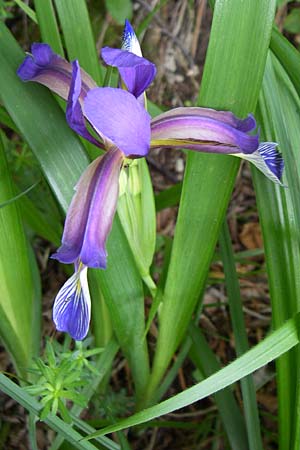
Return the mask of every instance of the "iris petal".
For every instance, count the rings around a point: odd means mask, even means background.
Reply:
[[[18,69],[17,74],[24,81],[34,81],[44,85],[64,99],[67,100],[72,77],[72,65],[64,59],[52,51],[51,47],[47,44],[34,43],[31,48],[31,55],[26,56],[23,62]],[[92,79],[86,72],[81,69],[82,83],[82,87],[80,95],[80,101],[84,98],[89,89],[96,87],[96,83]]]
[[[112,224],[117,204],[119,184],[119,175],[124,156],[118,149],[114,147],[109,150],[106,154],[98,158],[91,163],[82,175],[76,187],[76,192],[73,198],[67,214],[62,241],[62,245],[52,257],[63,263],[71,263],[79,259],[88,267],[101,268],[106,268],[107,253],[105,246]]]
[[[141,48],[139,42],[135,33],[129,21],[126,18],[125,23],[122,39],[122,49],[135,54],[138,56],[142,56]]]
[[[66,113],[67,122],[72,129],[80,135],[95,145],[103,149],[104,148],[103,144],[97,141],[89,132],[86,126],[81,106],[79,100],[82,90],[82,82],[81,78],[80,67],[77,60],[72,63],[73,71],[70,89],[68,99]]]
[[[223,116],[223,121],[217,120],[213,118],[197,114],[189,115],[182,114],[178,115],[167,114],[159,120],[153,120],[151,123],[151,148],[160,147],[175,147],[191,149],[196,151],[231,154],[236,153],[253,153],[258,147],[259,141],[257,135],[250,136],[245,132],[230,125],[224,121],[224,117],[228,118],[230,116]]]
[[[85,267],[78,272],[76,271],[71,278],[67,280],[67,281],[60,290],[55,299],[53,310],[53,319],[56,326],[57,330],[67,332],[76,340],[81,340],[85,338],[88,332],[91,312],[91,303],[87,280],[87,267]]]
[[[233,113],[229,111],[225,111],[215,110],[210,108],[194,107],[178,107],[157,116],[151,121],[151,126],[154,128],[160,123],[172,118],[172,119],[177,118],[182,119],[182,118],[205,117],[210,118],[231,126],[234,128],[243,132],[248,132],[253,131],[256,127],[256,122],[254,117],[251,113],[244,119],[240,119],[236,117]]]
[[[132,156],[141,157],[147,155],[150,145],[150,116],[132,94],[120,89],[105,87],[107,88],[97,88],[89,91],[84,101],[84,115],[98,134],[101,136],[104,141],[107,139],[115,145],[128,157]]]
[[[101,51],[102,59],[109,65],[118,68],[120,75],[128,90],[131,93],[136,97],[138,97],[146,90],[153,80],[156,74],[156,69],[155,65],[146,59],[129,51],[111,48],[109,47],[104,47]]]
[[[268,178],[275,183],[280,185],[286,187],[281,181],[283,171],[284,167],[284,161],[281,154],[276,150],[277,143],[269,142],[265,142],[260,144],[257,150],[253,153],[248,155],[242,154],[235,154],[232,156],[237,156],[250,162]]]

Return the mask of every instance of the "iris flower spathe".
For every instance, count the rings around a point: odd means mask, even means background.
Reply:
[[[101,55],[107,65],[117,67],[121,78],[120,88],[100,87],[80,68],[78,61],[70,63],[54,53],[47,44],[32,44],[32,55],[27,56],[18,70],[19,77],[24,81],[34,81],[43,84],[67,101],[66,118],[71,128],[80,135],[105,151],[104,155],[97,157],[85,170],[75,188],[75,193],[67,214],[61,246],[53,256],[63,263],[75,263],[75,274],[64,286],[56,298],[54,308],[54,320],[58,329],[69,332],[75,339],[83,339],[87,332],[90,319],[90,301],[86,279],[86,267],[106,269],[107,262],[106,241],[112,226],[119,193],[119,175],[125,160],[145,157],[151,148],[183,148],[203,152],[228,154],[249,160],[274,182],[281,184],[283,161],[276,149],[276,143],[259,143],[258,135],[252,133],[256,127],[255,118],[251,115],[244,119],[239,119],[228,111],[217,111],[209,108],[189,107],[176,108],[151,119],[144,107],[144,93],[155,77],[156,69],[154,64],[142,57],[140,46],[131,25],[126,21],[123,37],[122,49],[103,48]],[[82,326],[70,325],[71,318]],[[93,135],[89,130],[87,123],[94,130]],[[68,299],[65,304],[66,294]]]

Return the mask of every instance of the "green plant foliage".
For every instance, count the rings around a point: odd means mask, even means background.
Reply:
[[[17,202],[6,203],[11,199],[15,197],[16,193],[13,188],[7,163],[3,141],[0,134],[0,168],[1,172],[0,183],[0,203],[7,205],[0,209],[1,234],[0,257],[0,283],[1,287],[0,304],[1,319],[0,324],[0,335],[13,359],[17,372],[24,377],[26,376],[26,369],[30,363],[31,357],[38,351],[40,336],[40,310],[38,306],[40,302],[40,297],[35,295],[29,250],[22,223]]]

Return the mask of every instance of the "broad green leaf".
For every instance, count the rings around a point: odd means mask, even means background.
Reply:
[[[139,412],[128,418],[121,420],[117,423],[96,432],[84,439],[91,439],[97,436],[103,435],[144,423],[155,418],[182,408],[200,400],[208,396],[216,393],[246,376],[275,359],[298,344],[299,338],[298,332],[300,316],[298,313],[294,318],[289,320],[281,327],[271,334],[249,351],[225,367],[194,386],[156,405]]]
[[[35,303],[41,300],[35,296],[29,251],[17,203],[13,202],[0,209],[1,234],[0,253],[0,310],[1,314],[0,327],[0,335],[14,362],[18,374],[27,377],[27,371],[31,358],[35,353],[39,345],[33,344],[33,337],[38,340],[40,335],[40,316],[35,314]],[[0,204],[15,196],[6,159],[2,138],[0,135]]]
[[[116,21],[118,24],[123,25],[125,21],[125,19],[131,20],[132,16],[132,1],[130,0],[105,0],[106,9],[110,14]]]
[[[210,263],[233,186],[239,164],[229,156],[196,154],[191,152],[188,156],[169,270],[160,317],[159,333],[153,371],[147,394],[149,402],[185,332],[200,293],[203,288]],[[244,117],[250,112],[254,111],[262,79],[275,9],[275,2],[266,0],[254,0],[238,3],[233,0],[216,1],[211,33],[204,70],[199,100],[200,105],[220,109],[231,110],[240,117]]]

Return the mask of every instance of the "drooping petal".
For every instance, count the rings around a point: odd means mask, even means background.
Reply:
[[[138,56],[142,56],[141,48],[139,42],[135,33],[129,21],[126,18],[125,23],[122,39],[122,44],[121,48]]]
[[[106,269],[107,259],[106,242],[111,229],[117,205],[119,189],[119,179],[120,171],[124,158],[123,154],[114,146],[103,156],[98,168],[97,178],[90,207],[80,258],[83,263],[89,267]]]
[[[257,135],[250,136],[240,129],[231,126],[228,122],[234,120],[230,115],[222,114],[222,120],[220,120],[199,114],[176,115],[167,114],[158,120],[151,121],[151,148],[160,147],[180,147],[202,152],[221,153],[229,154],[238,153],[253,153],[258,147],[259,141]],[[252,119],[246,119],[250,121],[243,124],[238,122],[237,125],[242,128],[252,127]]]
[[[150,116],[132,94],[120,89],[105,87],[107,88],[97,88],[89,91],[84,101],[83,111],[85,116],[95,130],[101,137],[103,141],[108,140],[118,147],[126,156],[144,156],[148,153],[150,145]]]
[[[70,277],[60,290],[55,299],[53,310],[53,319],[56,326],[57,330],[69,333],[74,340],[83,340],[87,335],[89,327],[91,312],[91,303],[87,279],[87,267],[84,267],[75,272],[71,278]]]
[[[34,43],[31,48],[31,55],[27,55],[17,71],[18,76],[24,81],[34,81],[42,84],[46,86],[64,99],[67,100],[72,77],[72,65],[60,56],[54,53],[48,44],[38,43]],[[82,87],[80,95],[80,100],[82,100],[88,91],[96,86],[96,84],[88,74],[81,69],[82,83]]]
[[[71,203],[66,218],[62,240],[62,245],[52,257],[63,263],[70,263],[80,259],[85,266],[97,268],[106,268],[107,253],[105,248],[107,238],[110,232],[117,204],[119,184],[119,175],[124,156],[115,146],[104,155],[98,158],[90,164],[81,177],[76,187],[76,191]]]
[[[82,91],[82,82],[81,78],[80,67],[77,60],[72,63],[73,70],[71,82],[67,105],[66,111],[66,115],[67,121],[70,127],[76,132],[83,137],[88,140],[95,145],[103,149],[104,145],[95,139],[88,130],[86,126],[85,121],[82,110],[82,107],[79,101],[80,96]]]
[[[126,50],[115,49],[108,47],[104,47],[101,51],[102,59],[109,65],[118,68],[121,77],[129,92],[133,94],[137,98],[146,90],[153,80],[156,74],[156,69],[155,65],[146,59],[131,52]]]
[[[253,164],[268,178],[275,183],[286,187],[281,181],[283,171],[284,167],[284,161],[281,154],[276,149],[278,143],[269,142],[265,142],[260,144],[258,148],[254,153],[247,155],[241,153],[239,154],[237,153],[233,155],[239,157],[248,161]]]
[[[229,125],[234,128],[243,132],[248,132],[253,131],[256,127],[256,122],[254,117],[251,113],[244,119],[240,119],[235,116],[232,112],[228,111],[223,111],[215,110],[210,108],[194,107],[179,107],[170,110],[157,116],[151,121],[151,125],[154,129],[159,123],[164,122],[169,119],[179,118],[196,117],[205,117],[213,119],[224,123]]]
[[[75,187],[75,193],[67,212],[62,239],[62,246],[51,257],[58,260],[63,263],[67,264],[75,262],[80,256],[86,225],[88,218],[90,205],[93,195],[102,158],[103,157],[98,157],[84,171]]]

